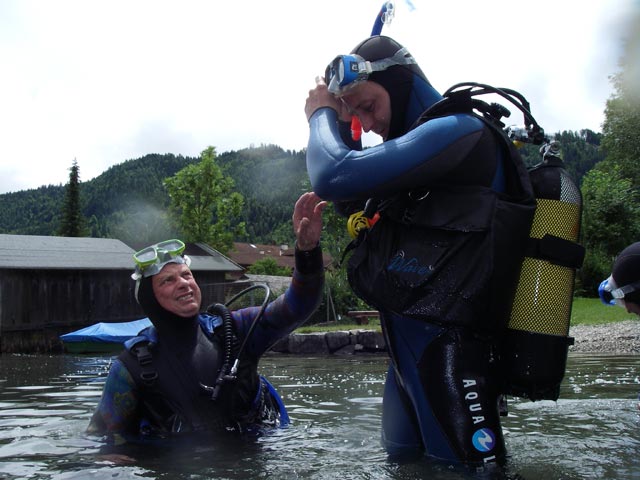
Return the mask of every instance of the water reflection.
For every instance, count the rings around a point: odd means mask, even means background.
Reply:
[[[380,432],[381,398],[387,363],[385,356],[325,357],[268,356],[261,362],[261,368],[283,395],[293,422],[292,427],[258,439],[227,438],[215,440],[203,437],[162,444],[129,446],[116,464],[113,457],[104,458],[102,442],[83,433],[100,395],[111,357],[3,355],[0,359],[0,476],[8,479],[143,478],[198,479],[218,478],[227,479],[265,478],[290,479],[414,479],[421,478],[448,479],[465,478],[462,473],[423,461],[401,465],[388,462],[379,442]],[[640,413],[637,408],[637,396],[640,389],[640,356],[571,355],[559,402],[531,402],[510,398],[508,417],[504,419],[506,442],[511,456],[510,470],[525,479],[640,478]]]

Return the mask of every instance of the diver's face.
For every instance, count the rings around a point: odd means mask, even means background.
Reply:
[[[386,140],[389,134],[391,118],[391,106],[390,97],[387,91],[378,83],[371,81],[365,81],[353,86],[341,98],[343,102],[351,114],[356,115],[359,119],[365,132],[372,131],[381,136],[383,140]]]
[[[160,272],[152,277],[152,283],[153,291],[159,304],[166,310],[181,317],[188,318],[198,314],[201,302],[201,292],[194,278],[190,269],[184,264],[169,263],[164,266]]]

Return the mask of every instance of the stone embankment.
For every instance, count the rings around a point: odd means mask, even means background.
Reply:
[[[371,330],[362,330],[337,331],[302,334],[294,333],[282,339],[272,347],[271,351],[280,353],[303,354],[327,354],[346,355],[358,353],[378,353],[386,351],[386,344],[382,333]]]
[[[307,355],[326,354],[346,355],[362,353],[379,353],[386,352],[386,345],[383,335],[378,331],[359,329],[355,330],[302,334],[294,333],[278,342],[271,350],[278,353],[303,354]],[[629,320],[601,325],[579,325],[571,328],[569,335],[575,339],[574,345],[570,347],[570,351],[584,353],[619,354],[640,354],[640,321],[634,320]]]

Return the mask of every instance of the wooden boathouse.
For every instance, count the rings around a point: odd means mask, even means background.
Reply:
[[[40,236],[0,234],[0,353],[19,352],[54,352],[63,351],[59,335],[99,322],[121,322],[144,318],[144,314],[134,298],[134,283],[130,276],[133,270],[133,249],[117,239]],[[237,274],[244,269],[220,253],[204,244],[189,244],[185,253],[192,258],[191,267],[203,293],[203,305],[224,300],[227,273]]]

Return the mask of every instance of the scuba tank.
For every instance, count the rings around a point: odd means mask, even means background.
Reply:
[[[584,256],[584,248],[577,243],[580,231],[582,204],[581,192],[564,168],[557,141],[542,146],[543,161],[531,169],[529,173],[537,204],[528,246],[521,272],[502,349],[502,356],[506,385],[503,393],[528,398],[533,401],[541,399],[557,400],[566,365],[569,345],[573,345],[573,338],[568,336],[576,269],[581,266]]]

